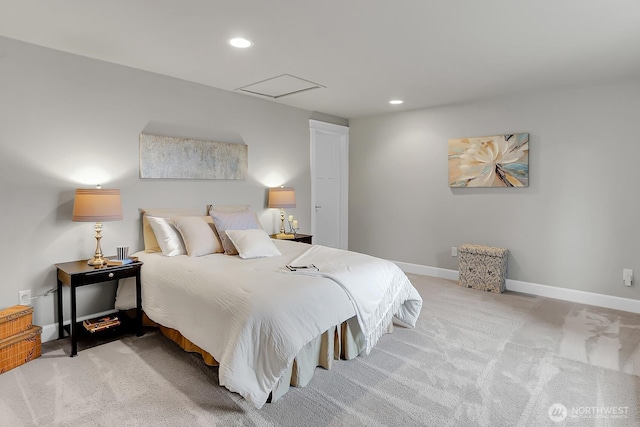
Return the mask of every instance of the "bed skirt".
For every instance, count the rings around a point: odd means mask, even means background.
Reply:
[[[311,381],[316,367],[322,367],[326,369],[331,369],[333,360],[342,359],[348,360],[357,357],[365,348],[365,341],[356,317],[352,317],[344,322],[331,328],[305,345],[297,355],[291,365],[274,388],[268,401],[275,402],[289,390],[290,386],[299,387],[304,387]],[[205,364],[209,366],[218,366],[218,363],[213,356],[187,339],[177,330],[165,327],[154,322],[145,315],[145,324],[158,327],[162,334],[179,345],[185,351],[200,354]],[[388,333],[392,331],[393,324],[390,324]]]

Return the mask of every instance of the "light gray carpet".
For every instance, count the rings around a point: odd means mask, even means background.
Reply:
[[[311,383],[307,388],[293,389],[280,400],[257,411],[238,396],[217,385],[217,369],[206,367],[198,357],[187,353],[154,331],[140,338],[130,337],[79,352],[78,358],[69,358],[67,340],[45,343],[43,357],[0,375],[0,425],[121,426],[448,426],[636,426],[640,424],[640,315],[513,293],[491,294],[459,287],[452,281],[412,275],[411,279],[425,301],[417,329],[398,329],[382,338],[370,355],[335,363],[331,372],[318,368]],[[549,408],[556,403],[553,416],[565,419],[557,424],[549,415]]]

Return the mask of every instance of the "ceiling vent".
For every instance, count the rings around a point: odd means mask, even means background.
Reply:
[[[275,99],[318,88],[325,88],[325,86],[288,74],[283,74],[278,76],[238,88],[237,90],[249,93],[263,96]]]

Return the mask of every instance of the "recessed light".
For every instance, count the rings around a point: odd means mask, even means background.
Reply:
[[[244,38],[237,37],[239,38],[233,38],[229,40],[229,44],[234,47],[239,48],[246,48],[250,47],[253,43],[249,40]]]
[[[403,103],[403,101],[401,100],[396,100],[398,99],[389,101],[390,104],[394,105],[398,105]]]

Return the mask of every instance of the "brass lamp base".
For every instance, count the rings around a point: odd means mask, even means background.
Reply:
[[[102,222],[96,222],[94,229],[96,232],[96,248],[94,256],[92,259],[88,260],[88,265],[95,266],[101,266],[107,264],[107,259],[103,257],[103,253],[102,253],[100,244],[102,227]]]
[[[106,264],[107,263],[107,259],[103,258],[102,256],[98,257],[99,256],[94,256],[92,259],[88,260],[87,264],[93,266],[101,266]]]
[[[285,213],[284,208],[281,208],[281,214],[280,212],[281,222],[280,233],[278,234],[285,234],[285,228],[284,224],[285,218]]]

